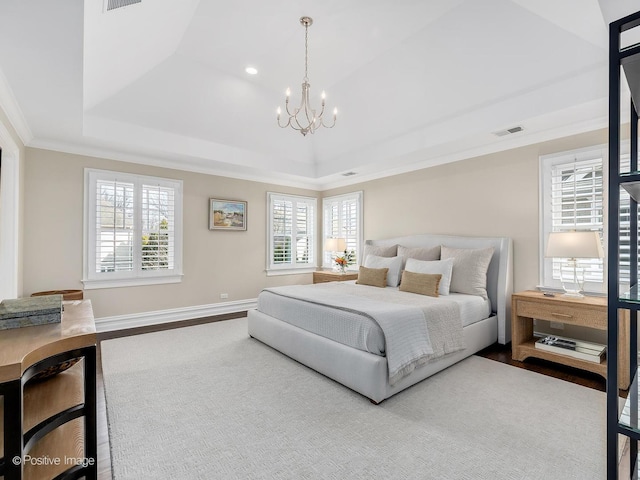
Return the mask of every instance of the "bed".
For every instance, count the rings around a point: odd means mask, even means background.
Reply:
[[[397,287],[380,288],[347,282],[264,289],[258,299],[258,308],[248,311],[248,332],[250,336],[378,403],[494,343],[505,344],[510,341],[510,296],[512,292],[512,241],[503,237],[471,237],[440,235],[416,235],[366,241],[365,250],[373,253],[402,248],[402,265],[412,253],[434,249],[450,256],[455,252],[490,250],[490,260],[486,272],[486,293],[480,297],[452,292],[435,298],[398,291]],[[451,309],[459,314],[459,323],[447,328],[460,329],[460,337],[443,344],[444,352],[427,354],[441,348],[440,338],[415,346],[425,349],[419,360],[397,371],[399,347],[392,347],[394,342],[404,346],[407,337],[416,337],[408,329],[406,333],[389,330],[401,328],[393,322],[385,326],[385,305],[396,302],[408,317],[418,315],[415,310],[423,310],[426,319],[429,309],[443,311],[440,315],[446,317]],[[419,328],[416,318],[406,318],[407,328]],[[346,302],[357,293],[360,298],[353,300],[361,311]],[[454,268],[452,282],[457,273],[460,281],[462,271]],[[429,320],[431,335],[436,331],[433,320]],[[380,257],[373,255],[365,263]]]

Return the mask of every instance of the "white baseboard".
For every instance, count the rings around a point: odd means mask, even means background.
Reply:
[[[97,332],[106,332],[169,323],[179,321],[195,319],[240,312],[255,308],[257,304],[257,298],[237,301],[227,302],[206,305],[194,306],[158,311],[145,312],[133,314],[96,318],[95,323]]]

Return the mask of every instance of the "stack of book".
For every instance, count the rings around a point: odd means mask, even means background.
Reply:
[[[601,363],[605,353],[606,348],[604,345],[566,338],[554,336],[547,336],[536,341],[535,346],[536,348],[577,358],[595,363]]]
[[[30,297],[15,299],[6,299],[0,302],[0,330],[10,329],[38,325],[61,322],[63,295],[45,295],[47,296]]]

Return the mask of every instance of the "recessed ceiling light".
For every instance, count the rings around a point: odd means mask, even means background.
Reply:
[[[250,74],[251,75],[255,75],[259,72],[258,71],[255,67],[249,66],[245,68],[246,73]]]

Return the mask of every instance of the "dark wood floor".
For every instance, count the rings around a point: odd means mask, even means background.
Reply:
[[[566,366],[540,359],[532,358],[528,359],[524,362],[516,361],[511,358],[511,345],[501,345],[497,343],[477,353],[477,355],[517,367],[540,373],[549,376],[574,383],[601,391],[606,393],[606,382],[604,378],[597,374]],[[628,390],[619,390],[619,395],[624,398],[627,398]]]
[[[98,412],[98,480],[112,480],[110,447],[109,438],[100,349],[100,342],[104,340],[165,330],[242,317],[246,316],[246,313],[240,313],[154,326],[98,334],[97,408]],[[604,392],[606,388],[605,380],[598,375],[588,372],[537,359],[529,359],[524,362],[516,361],[511,358],[511,345],[502,345],[496,344],[476,353],[480,356],[516,367],[533,371]],[[620,396],[627,398],[627,391],[620,390]]]

